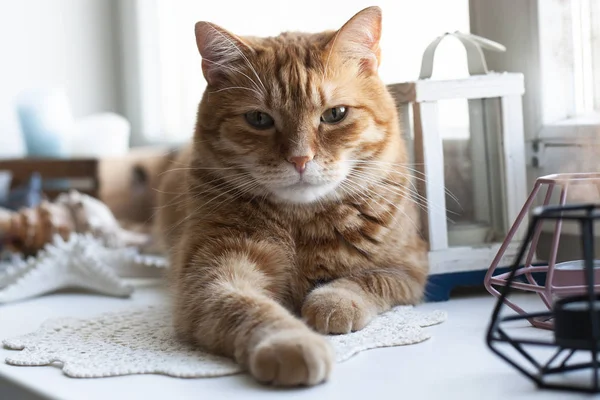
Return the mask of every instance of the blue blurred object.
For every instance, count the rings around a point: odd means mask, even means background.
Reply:
[[[16,211],[24,207],[29,208],[38,206],[41,202],[43,198],[42,185],[42,177],[38,172],[32,174],[29,180],[26,184],[13,189],[9,192],[6,201],[3,203],[0,202],[0,207],[1,207]]]
[[[49,90],[38,89],[22,92],[17,101],[17,111],[27,150],[28,156],[49,157],[55,157],[60,158],[68,156],[70,149],[70,142],[74,123],[67,95],[64,90],[55,89]]]
[[[12,178],[12,172],[7,170],[0,170],[0,205],[6,203],[9,195]]]

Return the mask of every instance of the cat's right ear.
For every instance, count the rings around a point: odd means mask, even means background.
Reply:
[[[379,66],[380,60],[380,51],[379,44],[381,36],[382,20],[382,12],[379,6],[371,6],[359,12],[355,15],[339,29],[331,41],[328,45],[339,52],[345,59],[352,59],[359,62],[362,70],[370,72],[375,72]]]
[[[196,23],[195,28],[196,41],[200,55],[202,56],[202,69],[206,80],[209,85],[215,84],[234,68],[232,64],[246,57],[243,52],[247,52],[251,50],[241,39],[224,29],[214,24],[207,22],[201,21]]]

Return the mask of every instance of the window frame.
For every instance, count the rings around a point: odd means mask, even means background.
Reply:
[[[543,174],[547,152],[552,148],[575,148],[585,146],[597,146],[600,152],[600,68],[600,50],[588,57],[593,64],[592,70],[596,77],[593,81],[595,88],[594,108],[599,111],[585,112],[585,107],[576,104],[576,79],[582,79],[571,68],[564,66],[569,57],[557,58],[548,52],[554,46],[564,45],[564,41],[571,41],[571,47],[577,47],[564,31],[542,38],[547,17],[556,22],[557,16],[574,3],[558,0],[470,0],[470,17],[472,33],[497,41],[507,47],[507,54],[486,54],[488,65],[491,69],[499,71],[518,71],[524,73],[526,90],[523,100],[528,176],[528,186],[532,188],[536,178]],[[561,107],[552,108],[543,102],[545,98],[563,102]],[[587,2],[593,13],[600,19],[600,4]],[[557,80],[567,82],[566,87],[558,88],[551,83]],[[600,25],[594,34],[595,40],[600,41]],[[571,54],[575,55],[580,49],[571,48]],[[568,229],[563,229],[564,233],[576,234]],[[511,21],[511,25],[504,22]]]
[[[559,0],[470,0],[470,16],[472,33],[483,36],[503,44],[508,49],[506,54],[486,54],[489,68],[500,71],[515,71],[524,72],[526,79],[526,93],[524,98],[525,136],[531,151],[539,143],[560,141],[565,145],[574,144],[581,138],[592,137],[600,126],[600,112],[578,112],[575,92],[577,91],[573,68],[569,68],[564,62],[547,50],[564,44],[565,40],[570,41],[571,55],[581,50],[574,49],[573,38],[566,38],[564,31],[547,38],[541,38],[545,25],[543,18],[552,17],[554,22],[558,21],[557,15],[561,12],[560,7],[570,7],[572,3]],[[589,57],[597,65],[598,77],[594,81],[596,89],[595,107],[600,111],[600,51]],[[552,108],[543,102],[550,98],[563,103],[560,107]],[[550,82],[551,78],[568,83],[559,89]],[[600,4],[590,3],[594,13],[600,16]],[[530,156],[530,167],[538,167]],[[576,2],[589,0],[573,0]],[[504,22],[511,21],[511,25]]]
[[[159,85],[147,85],[146,82],[159,82],[161,78],[157,49],[159,24],[154,11],[157,7],[156,0],[120,0],[118,4],[119,34],[121,55],[121,95],[125,112],[131,124],[131,146],[140,146],[161,143],[165,143],[164,137],[161,133],[161,104],[160,100],[161,96]]]

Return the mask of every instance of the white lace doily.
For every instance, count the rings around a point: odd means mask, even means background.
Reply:
[[[175,338],[171,324],[170,310],[164,306],[152,306],[134,311],[104,314],[92,319],[56,319],[45,322],[38,331],[20,337],[4,340],[3,344],[9,349],[20,350],[5,359],[8,364],[24,366],[40,366],[60,362],[65,375],[72,377],[101,377],[136,374],[162,374],[177,377],[193,378],[229,375],[241,372],[240,367],[230,360],[201,351],[181,343]],[[421,313],[408,305],[394,309],[378,317],[363,330],[348,334],[329,337],[335,349],[337,362],[345,361],[359,352],[373,348],[414,344],[427,340],[431,336],[422,328],[444,322],[447,313],[440,311]]]

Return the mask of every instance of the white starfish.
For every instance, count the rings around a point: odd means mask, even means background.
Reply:
[[[42,295],[62,289],[75,288],[84,289],[108,295],[122,297],[128,297],[134,290],[132,286],[123,282],[118,273],[124,271],[129,271],[129,275],[136,275],[136,270],[146,269],[154,274],[167,265],[161,258],[149,259],[140,255],[132,248],[107,248],[97,239],[90,235],[72,234],[67,241],[58,236],[34,257],[16,262],[0,274],[0,303],[4,303],[22,300]],[[149,267],[155,267],[148,269],[143,267]]]

